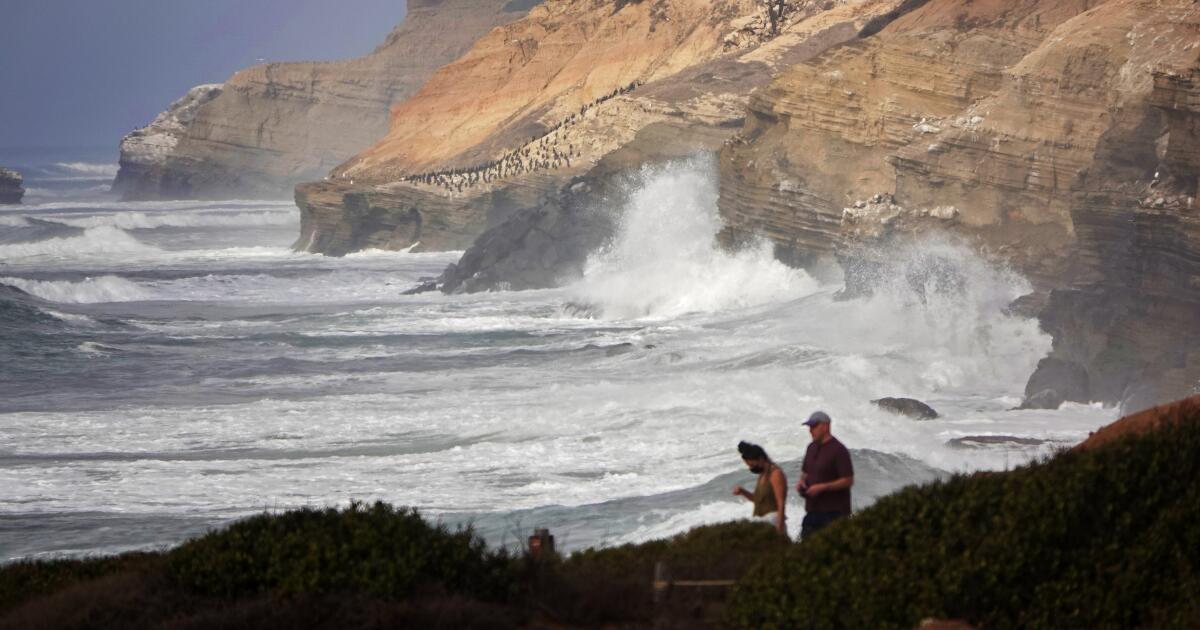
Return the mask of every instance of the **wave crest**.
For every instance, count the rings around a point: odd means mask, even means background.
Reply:
[[[84,228],[110,226],[125,230],[136,229],[154,229],[162,227],[212,227],[289,225],[296,222],[295,212],[290,210],[278,211],[265,210],[244,212],[176,212],[148,213],[135,211],[91,216],[82,218],[64,218],[58,219],[63,223]]]
[[[101,255],[128,254],[146,254],[157,253],[161,251],[141,242],[123,230],[110,226],[87,228],[81,235],[62,238],[53,238],[35,242],[0,245],[0,258],[9,260],[25,258],[74,258]]]
[[[107,176],[116,177],[120,166],[116,164],[100,163],[78,162],[59,162],[54,165],[59,169],[66,172],[100,176]]]
[[[65,281],[44,281],[10,277],[0,278],[0,283],[16,287],[28,293],[44,300],[61,303],[91,303],[135,301],[149,298],[149,293],[138,285],[126,279],[111,275],[106,275],[77,282]]]
[[[715,159],[706,155],[667,165],[642,168],[623,212],[613,244],[590,258],[582,281],[572,288],[577,300],[590,305],[606,318],[667,318],[694,312],[711,312],[795,299],[818,291],[818,284],[806,272],[788,267],[774,259],[770,245],[764,242],[734,253],[719,248],[715,237],[722,226],[717,207],[718,189]]]

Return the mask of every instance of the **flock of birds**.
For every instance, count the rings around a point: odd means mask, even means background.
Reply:
[[[549,170],[572,166],[572,160],[582,157],[582,148],[569,143],[564,149],[560,143],[551,142],[551,136],[561,129],[576,124],[591,109],[613,98],[630,92],[640,86],[642,82],[634,81],[580,107],[579,111],[556,124],[540,136],[532,137],[527,144],[506,154],[498,159],[471,166],[402,176],[401,181],[436,186],[459,194],[465,189],[514,176],[541,170]]]

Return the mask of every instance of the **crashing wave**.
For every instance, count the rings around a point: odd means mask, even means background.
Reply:
[[[695,312],[710,312],[753,306],[799,298],[816,292],[819,286],[805,271],[789,268],[776,260],[766,242],[737,252],[724,251],[715,240],[722,223],[718,213],[716,164],[711,157],[699,157],[664,166],[643,167],[623,212],[613,244],[590,258],[582,281],[571,288],[576,302],[591,305],[591,311],[607,318],[668,318]]]
[[[56,237],[30,242],[23,242],[0,245],[0,259],[12,260],[26,258],[73,258],[100,255],[141,254],[157,253],[162,251],[143,243],[119,228],[108,226],[101,226],[87,229],[75,236]],[[79,229],[72,226],[64,226],[74,229]]]
[[[47,281],[8,277],[0,278],[0,282],[20,289],[29,294],[48,301],[60,303],[88,303],[121,302],[144,300],[151,297],[148,291],[135,283],[117,276],[107,275],[95,278],[88,278],[79,282],[63,281]]]
[[[115,177],[119,169],[119,165],[115,164],[80,162],[60,162],[55,164],[55,166],[65,172],[84,174],[96,176],[100,176]]]
[[[295,212],[291,210],[276,211],[264,210],[265,211],[233,212],[210,211],[206,212],[165,212],[161,213],[127,212],[100,215],[78,218],[63,219],[63,223],[84,228],[110,226],[126,230],[135,229],[153,229],[163,227],[222,227],[245,226],[277,226],[290,225],[296,222]]]
[[[78,236],[84,233],[83,228],[67,225],[62,223],[27,217],[4,217],[4,221],[0,222],[0,245],[27,243],[43,241],[54,238],[64,238]]]

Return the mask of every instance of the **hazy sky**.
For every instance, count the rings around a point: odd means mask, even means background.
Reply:
[[[405,0],[0,0],[3,27],[0,33],[0,147],[88,146],[116,148],[123,134],[145,124],[193,85],[224,82],[232,73],[259,61],[330,60],[357,56],[371,51],[404,16]]]

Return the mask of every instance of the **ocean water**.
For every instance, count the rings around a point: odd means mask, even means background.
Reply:
[[[228,521],[261,511],[379,499],[418,507],[434,520],[474,526],[495,544],[516,544],[535,527],[549,527],[565,549],[639,541],[750,514],[749,504],[731,495],[732,484],[753,484],[734,448],[739,439],[761,443],[794,480],[808,437],[800,422],[816,408],[832,414],[834,433],[853,450],[858,508],[900,487],[956,472],[1011,468],[1076,442],[1117,415],[1112,409],[1070,404],[1058,411],[1016,411],[1025,379],[1051,344],[1036,322],[1003,314],[1006,304],[1029,289],[1016,274],[989,266],[960,244],[936,238],[893,253],[883,288],[870,298],[838,301],[840,281],[786,268],[763,245],[732,253],[717,249],[716,168],[708,157],[644,171],[629,182],[629,202],[602,210],[621,213],[621,230],[609,247],[593,255],[584,277],[560,289],[451,296],[401,293],[457,259],[458,253],[365,252],[337,259],[291,251],[299,214],[291,201],[121,202],[106,192],[115,164],[25,154],[28,196],[25,206],[0,209],[0,561],[30,556],[81,555],[170,545]],[[868,401],[886,395],[919,397],[941,411],[943,418],[922,423],[881,411]],[[963,448],[950,441],[981,434],[1033,439]],[[951,284],[923,274],[932,263],[957,279]],[[792,495],[790,527],[797,531],[803,507]]]

